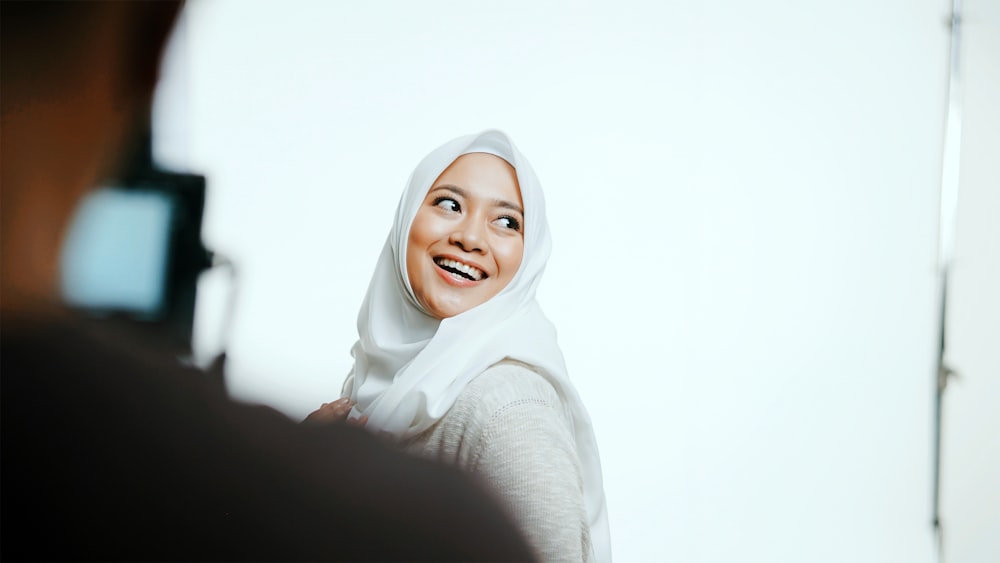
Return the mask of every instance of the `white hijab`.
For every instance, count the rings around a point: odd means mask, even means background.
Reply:
[[[446,414],[468,382],[494,364],[508,357],[529,364],[552,384],[571,414],[577,450],[582,466],[585,503],[596,560],[611,561],[610,540],[599,455],[589,415],[569,379],[554,327],[537,304],[535,293],[550,253],[551,242],[546,219],[543,194],[533,169],[504,132],[489,129],[479,134],[460,137],[440,146],[423,159],[412,174],[398,205],[393,226],[380,257],[358,317],[359,339],[351,350],[354,358],[353,383],[344,390],[356,404],[352,417],[368,415],[367,428],[405,439],[425,431]],[[490,300],[454,317],[438,320],[425,313],[413,294],[406,268],[406,246],[412,222],[431,185],[458,156],[475,152],[489,153],[504,159],[515,169],[524,206],[524,253],[520,267],[508,286]]]

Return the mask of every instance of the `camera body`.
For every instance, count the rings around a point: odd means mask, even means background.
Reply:
[[[211,254],[202,243],[201,234],[206,182],[204,176],[162,170],[152,164],[151,145],[147,137],[122,175],[86,197],[78,209],[64,243],[60,263],[60,282],[63,299],[67,305],[90,317],[101,319],[106,318],[139,325],[153,338],[183,354],[190,351],[198,277],[212,264]]]

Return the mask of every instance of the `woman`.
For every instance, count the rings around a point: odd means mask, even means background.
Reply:
[[[589,417],[568,377],[554,328],[537,305],[535,294],[551,248],[541,189],[532,168],[503,132],[492,130],[452,140],[429,154],[411,175],[358,317],[359,339],[351,351],[356,363],[343,388],[343,398],[311,414],[309,421],[350,416],[348,421],[391,436],[407,450],[458,466],[480,477],[507,506],[542,560],[610,560],[610,545],[600,463]]]

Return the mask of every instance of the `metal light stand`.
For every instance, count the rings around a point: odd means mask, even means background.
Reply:
[[[961,0],[952,0],[952,9],[948,24],[950,29],[948,101],[943,152],[940,203],[938,266],[940,296],[939,309],[939,345],[935,378],[933,470],[932,524],[938,561],[944,562],[943,531],[940,515],[942,412],[944,394],[949,378],[955,374],[948,364],[946,358],[946,339],[948,283],[950,271],[954,257],[956,220],[960,175],[961,130],[962,126],[960,76]]]

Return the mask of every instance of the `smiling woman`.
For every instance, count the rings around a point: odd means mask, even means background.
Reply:
[[[505,134],[495,130],[452,140],[428,155],[412,174],[358,318],[359,341],[352,347],[355,365],[344,386],[342,399],[325,405],[306,419],[309,423],[345,419],[394,438],[405,450],[455,465],[481,479],[508,508],[541,560],[610,561],[611,553],[600,461],[588,413],[569,379],[553,327],[534,297],[551,247],[541,188],[532,169]]]

